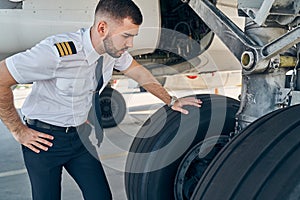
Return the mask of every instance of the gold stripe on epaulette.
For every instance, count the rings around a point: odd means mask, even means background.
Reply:
[[[56,43],[55,45],[59,53],[60,57],[70,55],[75,54],[77,53],[74,43],[71,41],[66,42]]]
[[[65,44],[67,48],[69,53],[72,54],[73,54],[72,51],[72,50],[68,42],[65,42]]]
[[[63,41],[62,43],[60,43],[63,48],[65,55],[69,55],[69,53]]]
[[[61,43],[56,43],[55,45],[57,48],[59,52],[60,56],[60,57],[64,56],[64,52],[60,44]]]

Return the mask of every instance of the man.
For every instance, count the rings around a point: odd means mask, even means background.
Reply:
[[[79,137],[80,133],[77,128],[86,123],[92,102],[93,94],[99,84],[95,72],[96,66],[101,62],[99,58],[103,59],[102,72],[103,83],[100,87],[100,93],[111,78],[113,68],[121,71],[126,75],[134,79],[147,90],[177,111],[187,114],[187,110],[182,108],[185,104],[200,107],[201,101],[194,98],[184,98],[178,99],[169,96],[167,92],[155,79],[150,72],[136,62],[126,50],[133,46],[133,37],[138,35],[139,27],[142,22],[142,15],[138,7],[130,0],[101,0],[96,8],[94,23],[90,29],[82,29],[77,32],[57,35],[47,38],[31,49],[8,58],[0,63],[0,117],[18,142],[22,144],[24,160],[31,181],[33,200],[55,200],[61,198],[61,179],[62,167],[64,167],[77,183],[81,190],[84,198],[88,200],[99,199],[111,199],[112,197],[101,163],[87,151]],[[34,82],[31,93],[27,98],[22,108],[22,112],[26,120],[26,124],[23,124],[13,104],[13,94],[10,88],[13,84]]]

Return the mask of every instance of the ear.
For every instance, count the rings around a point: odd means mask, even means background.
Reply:
[[[108,33],[108,26],[106,22],[104,21],[100,21],[98,22],[97,31],[101,38],[102,37],[106,37],[106,36]]]

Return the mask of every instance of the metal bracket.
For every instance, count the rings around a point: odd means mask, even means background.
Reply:
[[[289,96],[292,90],[288,88],[280,88],[277,96],[275,104],[278,105],[282,105],[287,106],[289,103]]]
[[[256,11],[255,9],[248,8],[240,9],[242,10],[253,20],[259,25],[263,25],[267,18],[269,14],[273,4],[276,1],[274,0],[269,0],[267,1],[263,1],[263,2],[260,8]],[[241,4],[239,1],[239,6],[240,8]]]
[[[238,7],[239,13],[244,13],[253,20],[257,24],[260,26],[264,25],[268,23],[268,18],[271,18],[279,24],[284,25],[286,25],[292,22],[298,16],[299,16],[300,7],[300,3],[299,1],[291,0],[250,0],[252,1],[246,0],[238,0]]]

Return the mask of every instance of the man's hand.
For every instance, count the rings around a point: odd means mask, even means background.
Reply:
[[[20,131],[17,132],[19,133],[14,132],[13,135],[16,140],[20,143],[27,147],[36,153],[39,153],[41,149],[42,150],[47,151],[49,146],[50,148],[53,144],[47,140],[53,140],[54,138],[53,136],[39,132],[29,128],[28,127],[24,125]]]
[[[189,105],[197,107],[201,107],[202,101],[199,99],[197,99],[193,97],[187,97],[183,98],[179,98],[174,104],[171,108],[176,111],[178,111],[184,114],[188,114],[188,110],[182,108],[184,107],[182,106]]]

